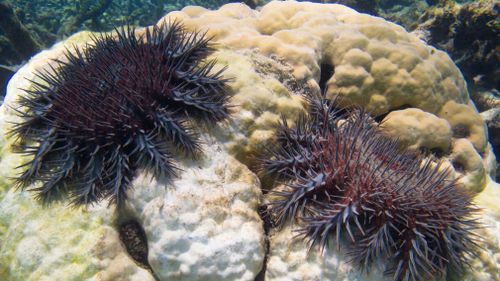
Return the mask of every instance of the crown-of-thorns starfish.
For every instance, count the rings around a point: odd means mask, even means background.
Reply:
[[[177,151],[193,158],[200,150],[195,123],[211,125],[228,117],[226,79],[222,78],[222,70],[214,71],[215,61],[206,59],[214,51],[206,35],[199,33],[189,33],[178,21],[148,28],[142,36],[138,36],[134,28],[123,28],[112,34],[93,37],[93,41],[83,49],[66,50],[65,59],[57,60],[51,70],[37,73],[32,86],[20,100],[21,108],[16,109],[23,121],[15,125],[11,133],[18,138],[18,151],[32,156],[32,160],[23,164],[24,170],[16,180],[23,189],[35,183],[40,183],[31,188],[44,203],[49,203],[67,193],[75,205],[91,204],[107,198],[114,203],[122,203],[127,197],[126,192],[138,170],[145,169],[158,179],[168,180],[176,175],[174,155]]]
[[[375,121],[362,109],[340,111],[335,108],[335,102],[321,97],[308,97],[310,108],[308,114],[300,117],[296,122],[296,126],[290,127],[284,119],[278,128],[276,148],[270,150],[271,158],[263,160],[263,171],[268,176],[273,176],[282,184],[280,188],[270,191],[267,211],[277,227],[290,223],[300,222],[299,234],[308,242],[311,248],[318,247],[322,251],[330,245],[346,245],[352,262],[367,271],[377,259],[383,259],[386,273],[396,281],[424,280],[440,276],[461,273],[477,246],[477,240],[472,231],[480,226],[472,217],[477,210],[471,202],[471,196],[467,194],[457,180],[450,179],[449,172],[438,162],[425,159],[425,155],[404,151],[399,148],[398,141],[384,136]]]

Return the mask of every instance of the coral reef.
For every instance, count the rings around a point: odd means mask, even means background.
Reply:
[[[211,280],[251,280],[265,276],[266,281],[281,280],[380,280],[384,274],[375,268],[367,275],[348,263],[348,253],[329,248],[322,257],[318,251],[307,252],[308,246],[295,237],[294,226],[286,225],[280,230],[269,230],[269,248],[266,255],[266,233],[257,212],[260,204],[261,186],[257,178],[247,167],[256,171],[253,160],[273,144],[276,128],[283,115],[290,127],[296,127],[295,121],[307,106],[301,95],[318,93],[327,87],[330,98],[340,93],[344,98],[342,106],[364,107],[387,127],[381,127],[382,132],[395,138],[402,134],[410,134],[399,145],[431,153],[449,169],[451,176],[463,176],[458,184],[464,184],[469,191],[479,194],[478,205],[483,209],[481,221],[497,227],[481,229],[480,234],[487,242],[471,263],[473,270],[460,280],[498,280],[500,270],[498,242],[500,238],[498,199],[498,187],[487,179],[495,160],[486,139],[485,127],[471,102],[462,76],[453,62],[445,53],[427,45],[400,27],[378,18],[360,14],[342,5],[287,2],[273,2],[256,11],[241,4],[225,5],[215,12],[198,6],[171,13],[161,20],[182,20],[188,31],[202,30],[213,37],[215,51],[210,58],[217,58],[215,71],[227,65],[224,76],[235,78],[227,85],[233,95],[229,101],[232,115],[228,121],[206,131],[198,137],[205,152],[200,159],[193,161],[188,158],[178,159],[179,177],[167,186],[140,174],[127,191],[128,199],[118,214],[125,210],[132,216],[123,219],[133,219],[144,229],[148,247],[148,261],[158,280],[200,279]],[[118,225],[102,202],[83,210],[68,210],[56,201],[51,208],[40,208],[26,191],[14,192],[6,178],[13,176],[12,167],[27,160],[9,152],[11,139],[7,139],[0,168],[0,208],[13,210],[0,228],[0,241],[10,241],[0,248],[0,279],[30,280],[29,275],[35,271],[38,279],[59,280],[66,269],[77,268],[85,270],[73,270],[69,278],[108,280],[152,280],[154,275],[137,265],[131,256],[144,261],[144,244],[129,240],[130,254],[119,242]],[[15,75],[9,84],[5,106],[0,107],[0,119],[6,122],[3,129],[9,129],[9,122],[21,121],[11,110],[25,93],[19,89],[33,90],[34,82],[42,82],[35,74],[57,66],[53,60],[64,58],[64,49],[75,45],[83,49],[94,33],[80,32],[36,56]],[[42,259],[12,254],[25,249],[38,249],[39,245],[47,245]],[[68,246],[66,238],[80,241],[78,237],[85,237],[85,249]],[[434,143],[419,122],[427,123],[439,136]],[[82,223],[89,217],[98,218],[96,228]],[[61,224],[67,225],[66,235],[56,235]],[[43,229],[26,227],[40,224],[44,220]],[[41,242],[35,238],[21,244],[23,238],[40,237]],[[459,112],[467,109],[468,120]],[[55,214],[63,214],[53,220],[46,220]],[[104,210],[101,217],[95,210]]]
[[[26,60],[36,53],[40,51],[41,47],[40,43],[30,35],[30,33],[19,20],[14,11],[13,7],[9,1],[0,1],[0,31],[3,31],[0,34],[0,105],[5,94],[5,89],[6,83],[14,73],[12,65],[18,63],[22,60]],[[6,36],[2,36],[3,33]]]
[[[19,100],[21,107],[15,109],[24,120],[14,126],[11,133],[19,143],[16,149],[20,152],[33,157],[21,166],[26,168],[17,179],[18,185],[24,189],[40,181],[43,185],[31,188],[44,203],[49,203],[68,193],[74,204],[91,204],[107,198],[120,205],[126,198],[126,192],[139,169],[147,169],[158,179],[169,181],[176,173],[173,150],[165,142],[187,155],[195,157],[199,146],[191,119],[209,125],[228,117],[225,79],[221,78],[221,71],[211,73],[215,62],[205,60],[212,50],[206,37],[196,33],[187,33],[178,22],[151,27],[143,36],[136,37],[134,29],[122,30],[115,35],[97,36],[85,50],[76,49],[65,53],[67,61],[58,60],[59,65],[53,67],[51,72],[40,72],[36,74],[42,82],[38,83]]]
[[[500,152],[500,106],[490,109],[481,113],[481,115],[486,124],[488,128],[488,133],[490,137],[489,141],[490,141],[496,154],[497,160]],[[500,163],[497,162],[496,171],[496,181],[500,183]]]
[[[446,1],[441,5],[428,10],[420,18],[415,31],[422,35],[422,38],[429,43],[447,52],[454,60],[466,77],[468,81],[490,88],[500,88],[500,63],[499,46],[500,28],[499,20],[500,2],[491,0],[469,3],[461,6],[453,1]]]
[[[252,166],[249,156],[262,154],[272,141],[276,126],[283,114],[289,125],[293,125],[303,106],[296,96],[287,93],[314,93],[326,88],[329,98],[340,94],[342,106],[362,106],[375,115],[376,120],[391,121],[393,129],[382,131],[395,138],[408,131],[415,135],[407,137],[414,143],[405,142],[412,148],[435,154],[450,171],[450,177],[460,177],[460,181],[470,192],[479,193],[484,189],[494,165],[494,156],[486,141],[485,125],[469,99],[465,82],[459,70],[445,53],[424,44],[419,39],[400,28],[381,19],[359,14],[343,6],[290,2],[285,3],[271,2],[257,12],[240,5],[227,5],[215,12],[199,7],[190,7],[167,15],[168,19],[182,19],[188,28],[195,29],[205,28],[224,49],[217,53],[218,58],[229,61],[228,73],[236,78],[231,86],[235,94],[232,100],[239,105],[232,118],[234,126],[227,137],[226,147],[243,162]],[[271,232],[270,254],[265,275],[267,280],[320,280],[326,276],[333,278],[361,278],[348,266],[335,267],[338,272],[326,269],[328,263],[325,258],[310,257],[303,252],[308,248],[290,242],[294,235],[286,235],[289,228],[285,227],[282,232]],[[475,276],[497,276],[499,271],[494,254],[484,256],[485,260],[475,267]],[[436,144],[428,140],[428,132],[415,123],[422,120],[428,123],[436,121],[445,130],[440,133],[439,149],[434,148]],[[274,80],[268,80],[272,74],[268,67],[284,70],[292,74],[292,80],[283,75],[276,75]],[[341,259],[338,254],[329,253],[328,261]],[[494,230],[488,233],[488,237],[498,237]],[[317,271],[304,270],[308,266],[315,267]],[[481,268],[481,264],[495,264],[494,266]],[[298,89],[293,85],[304,85]]]
[[[24,58],[28,58],[40,51],[41,46],[35,39],[33,39],[28,31],[20,22],[15,14],[12,6],[9,2],[5,1],[0,1],[0,28],[19,54]]]
[[[341,106],[346,107],[357,105],[365,108],[380,121],[392,111],[413,108],[417,108],[447,122],[452,133],[449,143],[451,153],[456,139],[465,139],[471,143],[479,158],[486,159],[482,165],[477,166],[476,157],[468,165],[466,160],[455,161],[454,155],[447,153],[439,155],[441,159],[460,164],[451,172],[463,176],[463,181],[468,189],[478,191],[485,187],[489,165],[486,161],[491,153],[486,136],[486,127],[469,99],[466,84],[459,70],[445,53],[426,45],[414,35],[408,33],[401,27],[375,17],[358,13],[344,6],[294,2],[271,2],[256,12],[243,5],[229,4],[214,12],[200,7],[190,7],[171,13],[165,18],[182,20],[189,29],[207,29],[209,36],[228,49],[246,51],[251,48],[257,54],[240,56],[232,52],[226,64],[235,64],[234,68],[229,67],[228,74],[236,79],[231,86],[234,93],[233,101],[239,108],[232,116],[238,132],[232,132],[226,145],[242,161],[250,165],[250,158],[261,153],[274,134],[274,128],[283,113],[290,123],[304,110],[302,100],[288,93],[315,92],[328,87],[327,97],[342,95]],[[254,74],[264,60],[261,56],[268,57],[278,62],[273,65],[285,65],[282,72],[291,73],[300,91],[284,77],[276,76],[276,81],[263,81]],[[401,122],[406,114],[401,114],[392,120],[401,129],[409,122]],[[223,63],[229,52],[222,51],[218,56]],[[420,150],[430,150],[434,148],[420,146]],[[400,129],[393,131],[398,138]]]
[[[96,21],[110,6],[112,2],[111,0],[101,0],[93,3],[90,1],[80,1],[77,6],[78,10],[77,14],[69,19],[63,24],[61,25],[57,33],[58,35],[65,34],[70,34],[78,30],[78,29],[85,21],[89,20]]]

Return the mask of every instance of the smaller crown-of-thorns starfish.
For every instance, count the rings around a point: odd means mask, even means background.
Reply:
[[[480,225],[473,217],[477,210],[471,202],[471,196],[464,191],[456,179],[451,179],[448,171],[438,162],[426,159],[424,155],[400,150],[397,140],[384,136],[377,124],[362,108],[343,111],[335,109],[334,102],[321,97],[309,97],[309,113],[299,118],[294,127],[288,126],[284,118],[278,129],[277,138],[278,147],[271,149],[271,158],[263,161],[263,170],[266,175],[275,177],[282,185],[277,189],[270,191],[267,211],[276,226],[280,227],[288,223],[301,222],[297,233],[309,243],[310,248],[319,247],[322,252],[332,244],[338,246],[345,245],[351,261],[366,271],[380,259],[384,259],[385,273],[397,281],[423,280],[440,276],[460,274],[477,247],[477,238],[472,231]]]
[[[44,203],[49,203],[67,194],[75,205],[91,204],[107,198],[113,203],[122,203],[126,198],[126,192],[138,170],[144,169],[160,180],[170,180],[177,172],[172,155],[175,151],[194,158],[199,152],[199,143],[194,122],[211,125],[228,117],[228,96],[225,89],[227,80],[222,77],[222,71],[212,71],[216,61],[206,59],[214,50],[205,34],[188,32],[178,21],[149,28],[139,37],[134,28],[122,28],[113,35],[96,36],[84,50],[77,48],[65,52],[65,60],[56,60],[56,66],[47,71],[37,73],[32,86],[20,100],[20,108],[15,110],[23,117],[22,122],[15,124],[11,132],[17,139],[19,152],[31,155],[33,159],[21,165],[26,169],[17,178],[18,185],[24,189],[39,181],[39,186],[31,188]]]

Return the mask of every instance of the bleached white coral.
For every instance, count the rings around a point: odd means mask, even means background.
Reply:
[[[147,235],[149,247],[149,262],[154,271],[161,280],[253,280],[263,266],[264,254],[264,233],[262,221],[256,211],[260,203],[261,191],[257,177],[214,142],[204,147],[207,156],[199,161],[185,163],[179,167],[184,171],[179,179],[174,181],[170,187],[142,177],[134,182],[135,191],[130,196],[130,207],[137,218],[141,221]]]

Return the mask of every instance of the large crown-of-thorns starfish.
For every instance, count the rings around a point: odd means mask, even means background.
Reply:
[[[395,281],[425,280],[429,278],[463,272],[464,266],[474,251],[476,245],[474,233],[470,232],[479,226],[471,217],[476,210],[471,201],[471,197],[462,188],[457,180],[450,179],[449,172],[438,162],[427,160],[424,155],[404,151],[399,148],[397,140],[386,137],[371,116],[361,109],[342,111],[336,110],[333,102],[322,97],[309,98],[310,109],[307,115],[301,116],[294,127],[288,126],[284,120],[279,127],[277,137],[277,147],[271,150],[271,157],[263,162],[264,173],[275,177],[283,185],[269,193],[268,213],[278,227],[299,221],[301,226],[299,234],[307,240],[312,248],[316,246],[323,250],[331,244],[338,246],[345,245],[353,262],[366,271],[378,259],[384,260],[386,274],[391,275]]]
[[[146,30],[142,36],[138,36],[134,28],[122,28],[114,34],[93,37],[93,42],[82,49],[66,50],[66,58],[56,61],[57,66],[48,71],[38,73],[33,85],[20,100],[21,109],[16,109],[23,118],[21,123],[15,125],[12,134],[18,138],[20,152],[31,155],[32,159],[23,165],[25,170],[16,180],[23,189],[37,182],[34,188],[38,198],[48,203],[66,193],[76,205],[94,203],[106,198],[118,204],[126,200],[126,191],[139,169],[150,171],[156,178],[169,180],[176,174],[173,153],[180,152],[188,156],[194,156],[200,151],[195,123],[211,125],[228,117],[226,82],[222,77],[222,71],[213,71],[215,61],[206,59],[214,51],[204,33],[188,33],[181,24],[175,22],[152,27]]]

